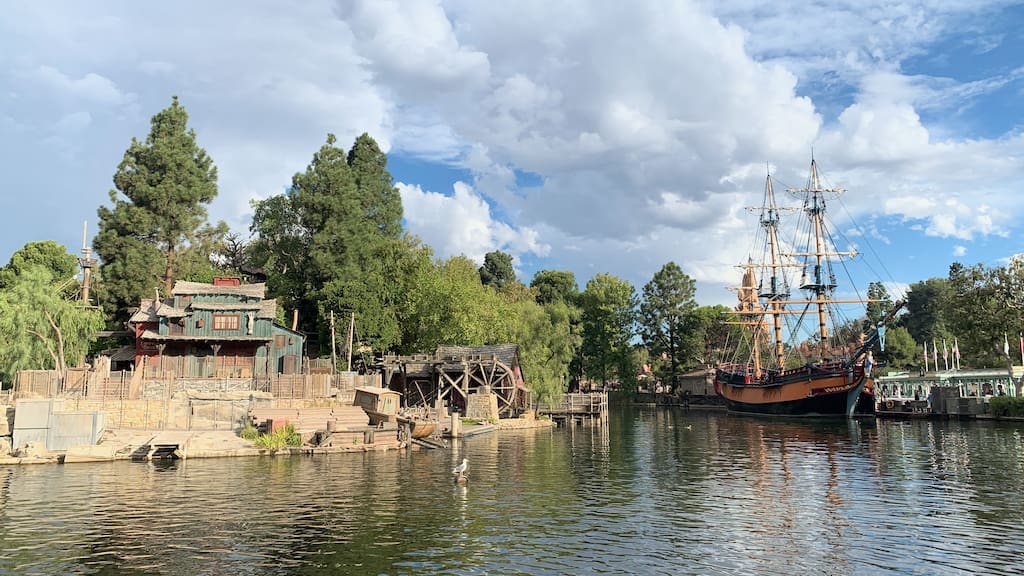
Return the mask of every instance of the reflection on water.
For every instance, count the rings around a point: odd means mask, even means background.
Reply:
[[[1024,570],[1019,544],[1024,538],[1024,453],[1020,425],[920,421],[782,422],[700,412],[620,409],[605,426],[500,433],[468,439],[448,450],[357,454],[322,457],[194,460],[164,464],[112,463],[0,468],[0,574],[206,574],[210,575],[447,574],[1017,574]],[[469,485],[454,485],[450,471],[465,457],[469,459]]]

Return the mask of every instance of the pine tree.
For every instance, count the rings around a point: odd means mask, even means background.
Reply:
[[[170,106],[153,116],[149,134],[143,143],[133,138],[113,178],[116,189],[109,191],[113,207],[99,207],[99,232],[93,244],[102,262],[100,272],[109,312],[123,317],[127,308],[138,304],[140,298],[154,294],[154,288],[160,287],[168,295],[182,267],[210,257],[208,251],[218,244],[217,235],[226,232],[226,225],[206,226],[207,208],[217,194],[217,170],[208,154],[197,145],[195,131],[187,128],[188,114],[175,95]],[[182,255],[200,244],[199,254],[187,259]]]

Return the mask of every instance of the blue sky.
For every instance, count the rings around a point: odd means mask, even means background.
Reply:
[[[750,244],[745,240],[763,185],[766,164],[782,184],[803,185],[812,149],[830,184],[847,189],[835,218],[893,289],[946,273],[951,262],[1001,264],[1020,251],[1024,211],[1024,8],[1002,1],[823,2],[724,0],[479,2],[472,0],[312,0],[158,4],[122,2],[9,2],[0,25],[0,164],[4,177],[4,224],[0,229],[0,261],[31,240],[55,239],[78,252],[83,220],[95,235],[97,207],[109,202],[112,175],[132,137],[145,138],[150,118],[177,94],[191,115],[190,124],[219,168],[219,193],[209,215],[247,233],[251,201],[280,193],[332,131],[345,144],[367,131],[386,149],[404,201],[407,229],[423,238],[441,258],[464,253],[480,262],[488,250],[511,252],[525,281],[542,268],[574,271],[581,286],[597,272],[612,273],[640,287],[670,259],[697,280],[700,304],[729,303]]]

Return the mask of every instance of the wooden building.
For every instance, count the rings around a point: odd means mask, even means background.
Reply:
[[[139,310],[132,315],[128,323],[135,335],[135,370],[187,378],[242,378],[301,373],[304,338],[302,334],[275,323],[277,304],[275,299],[264,299],[265,284],[242,284],[238,278],[216,278],[212,284],[181,281],[175,282],[170,299],[142,300]]]

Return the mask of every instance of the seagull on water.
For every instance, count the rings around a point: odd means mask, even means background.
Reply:
[[[454,468],[452,474],[457,476],[459,475],[463,475],[466,471],[468,467],[468,459],[464,458],[460,464]]]

